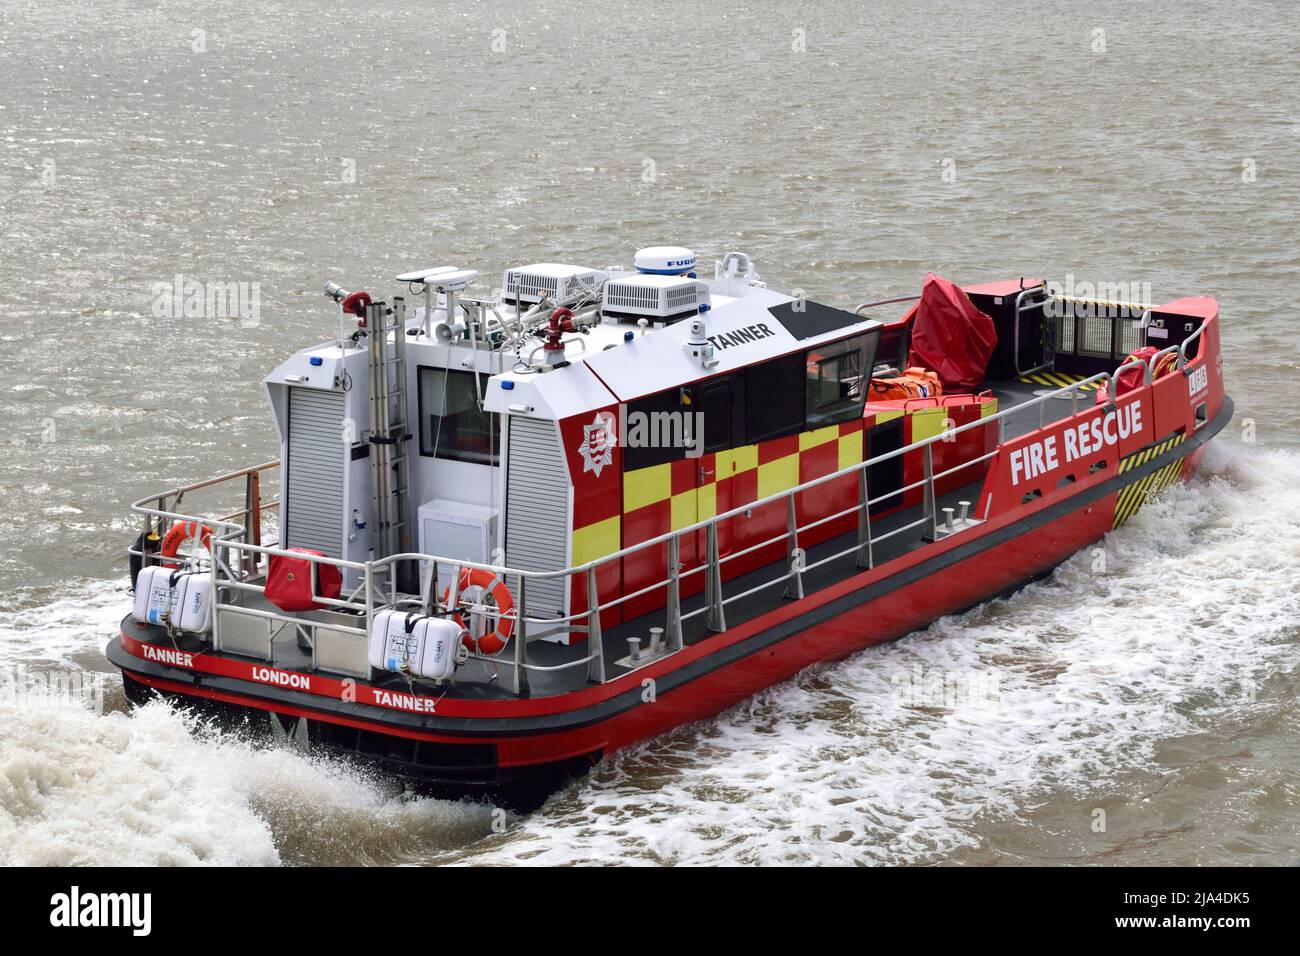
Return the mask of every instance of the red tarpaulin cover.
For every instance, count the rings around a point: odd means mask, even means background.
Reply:
[[[983,382],[987,366],[997,343],[997,335],[992,319],[976,307],[957,284],[928,272],[924,282],[920,300],[908,315],[913,317],[910,364],[931,369],[937,373],[946,391],[972,390]]]
[[[312,600],[311,562],[306,558],[297,558],[274,554],[270,559],[265,590],[266,597],[282,610],[296,612],[328,607]],[[341,592],[341,575],[338,567],[319,563],[317,573],[317,583],[316,596],[337,599]],[[304,548],[289,548],[291,552],[324,557],[323,552]]]

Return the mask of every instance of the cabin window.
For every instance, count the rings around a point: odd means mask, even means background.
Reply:
[[[746,394],[745,381],[738,375],[724,375],[702,382],[672,389],[629,402],[626,407],[622,439],[625,472],[744,445]]]
[[[500,430],[496,414],[480,409],[474,372],[421,367],[419,375],[420,455],[473,463],[497,465],[499,460]]]
[[[806,354],[806,428],[812,429],[852,420],[861,416],[865,398],[864,380],[869,361],[866,335],[834,343],[809,350]]]
[[[694,442],[692,417],[688,414],[692,409],[682,404],[681,389],[674,388],[669,390],[644,397],[627,403],[625,429],[626,445],[623,449],[624,470],[629,471],[679,460],[686,456],[686,451]]]
[[[748,395],[754,398],[747,403],[745,441],[751,444],[803,431],[805,419],[805,399],[800,386],[804,373],[804,357],[801,352],[749,367],[746,371]]]

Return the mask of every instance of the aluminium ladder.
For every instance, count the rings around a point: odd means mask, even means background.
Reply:
[[[368,343],[370,364],[369,385],[370,425],[368,437],[370,452],[375,529],[373,539],[376,559],[412,550],[410,544],[408,499],[410,478],[407,444],[411,436],[407,428],[405,341],[405,302],[398,296],[390,309],[384,302],[367,306]]]

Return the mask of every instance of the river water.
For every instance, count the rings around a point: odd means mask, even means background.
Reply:
[[[1300,39],[1289,3],[823,3],[656,4],[120,2],[6,0],[0,7],[0,562],[0,664],[7,676],[105,674],[102,708],[10,692],[0,698],[0,861],[11,863],[702,862],[1294,864],[1300,835],[1300,781],[1296,759],[1300,558],[1300,384],[1293,313],[1300,287]],[[342,765],[219,735],[158,704],[129,715],[101,651],[126,607],[127,505],[145,493],[275,457],[274,435],[259,381],[288,351],[331,336],[337,319],[319,292],[326,279],[392,294],[394,273],[443,262],[487,274],[530,261],[627,262],[637,246],[687,244],[708,260],[733,248],[750,252],[768,283],[839,305],[916,290],[927,269],[964,282],[1030,274],[1083,283],[1148,283],[1152,300],[1210,292],[1221,298],[1226,371],[1238,418],[1213,445],[1203,475],[1149,507],[1094,553],[1077,556],[1047,580],[883,648],[813,669],[721,715],[617,755],[503,832],[481,806],[407,797]],[[160,315],[159,293],[180,275],[205,283],[249,283],[242,319]],[[938,677],[951,691],[910,699],[898,687]]]

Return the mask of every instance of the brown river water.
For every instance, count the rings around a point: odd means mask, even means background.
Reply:
[[[1291,3],[1163,2],[588,3],[118,2],[6,0],[0,12],[0,665],[0,863],[546,863],[1293,864],[1300,855],[1297,692],[1300,688],[1300,386],[1294,313],[1300,287],[1300,40]],[[1153,301],[1210,292],[1222,301],[1225,366],[1238,417],[1213,445],[1204,474],[1147,509],[1105,542],[1105,567],[1081,554],[1044,581],[883,648],[813,669],[722,714],[608,759],[535,813],[496,829],[486,807],[408,797],[343,765],[216,734],[159,704],[129,715],[101,651],[126,607],[127,505],[146,493],[275,457],[274,434],[259,381],[284,354],[332,335],[337,318],[319,292],[326,278],[392,295],[395,273],[446,261],[494,275],[512,263],[568,261],[603,267],[657,242],[689,245],[706,261],[733,248],[749,252],[768,283],[838,305],[915,291],[928,269],[966,283],[1021,274],[1092,283],[1148,283]],[[255,314],[225,318],[158,315],[155,286],[178,276],[257,289]],[[104,699],[82,707],[15,691],[24,675],[76,675],[104,674]],[[897,691],[910,679],[946,681],[954,692],[916,700]]]

